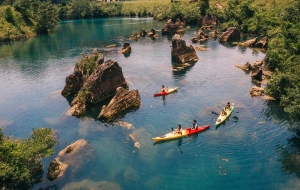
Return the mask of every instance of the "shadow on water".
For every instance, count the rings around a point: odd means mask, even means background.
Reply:
[[[172,67],[173,71],[172,71],[174,79],[175,78],[181,78],[187,74],[193,67],[197,62],[184,63],[180,63],[173,61],[172,62]]]
[[[279,152],[280,156],[280,158],[278,159],[281,164],[282,170],[286,172],[288,174],[294,174],[298,177],[300,177],[300,164],[299,166],[300,160],[300,129],[298,129],[298,132],[287,139],[288,144],[287,145],[283,145],[277,146],[277,151]]]

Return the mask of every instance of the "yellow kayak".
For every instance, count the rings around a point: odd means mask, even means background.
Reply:
[[[234,108],[234,104],[233,103],[230,105],[230,109],[226,109],[224,108],[227,114],[225,115],[220,114],[216,121],[216,124],[215,125],[217,126],[224,122],[230,115],[232,112]]]
[[[161,141],[171,140],[184,137],[188,135],[189,134],[186,130],[182,130],[182,133],[178,133],[174,131],[170,133],[168,133],[162,136],[158,137],[151,138],[156,142]]]

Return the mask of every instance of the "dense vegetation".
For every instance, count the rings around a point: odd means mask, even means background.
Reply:
[[[4,136],[0,127],[0,189],[28,189],[32,188],[34,184],[40,182],[42,178],[43,172],[43,165],[41,161],[41,157],[48,157],[54,153],[54,146],[56,142],[54,138],[52,129],[48,128],[33,129],[33,132],[30,138],[22,140],[14,140],[10,137],[4,137]]]

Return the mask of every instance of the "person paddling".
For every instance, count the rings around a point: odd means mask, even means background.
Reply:
[[[197,126],[197,121],[195,120],[193,120],[193,124],[191,128],[193,130],[197,129],[198,125]]]
[[[227,111],[226,113],[225,109],[222,109],[221,115],[223,116],[227,115]]]
[[[162,89],[161,92],[166,92],[166,87],[165,89],[164,85],[162,85]]]
[[[230,110],[231,109],[230,102],[228,102],[225,108],[226,109]]]
[[[182,130],[181,125],[178,125],[178,127],[175,131],[175,133],[181,134],[182,136]]]

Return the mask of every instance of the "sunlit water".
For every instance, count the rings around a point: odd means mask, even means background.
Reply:
[[[180,71],[174,71],[172,67],[176,66],[171,60],[171,38],[160,34],[158,38],[154,39],[146,37],[136,41],[129,41],[130,34],[143,28],[148,31],[152,28],[161,30],[164,23],[146,19],[128,19],[112,18],[108,19],[70,21],[62,22],[48,35],[35,37],[25,40],[0,45],[0,125],[6,135],[10,135],[14,138],[28,138],[32,128],[49,127],[55,129],[58,139],[55,155],[43,160],[46,170],[50,161],[57,156],[59,151],[78,139],[83,138],[90,142],[95,149],[95,161],[86,165],[78,172],[68,171],[68,176],[62,180],[49,181],[45,178],[36,188],[54,185],[61,189],[68,183],[81,181],[85,179],[118,183],[122,189],[286,189],[299,188],[300,182],[293,172],[288,172],[282,169],[286,162],[286,155],[281,153],[283,149],[294,148],[288,142],[295,134],[289,130],[298,124],[288,118],[276,102],[266,102],[260,97],[251,97],[249,91],[253,84],[250,75],[235,67],[235,64],[253,63],[264,58],[265,54],[251,49],[221,43],[211,39],[204,43],[209,51],[196,51],[200,61]],[[66,76],[72,73],[75,63],[85,54],[90,54],[95,47],[105,54],[105,60],[114,59],[119,63],[130,89],[136,89],[140,92],[142,105],[116,120],[131,123],[135,128],[129,129],[116,124],[100,122],[97,117],[104,103],[90,107],[85,115],[79,118],[67,115],[71,98],[66,99],[60,93],[64,86]],[[199,125],[210,124],[211,129],[197,135],[159,144],[153,144],[152,138],[169,132],[179,124],[185,127],[191,126],[193,119],[197,119]],[[230,118],[217,129],[214,124],[217,117],[213,112],[218,112],[229,101],[235,103],[235,108]],[[172,87],[179,86],[179,91],[164,97],[153,97],[153,93],[160,91],[161,85]],[[118,52],[124,42],[131,42],[132,54],[128,58]],[[188,45],[199,46],[202,44],[192,44],[189,39],[196,35],[196,27],[192,26],[183,36]],[[129,134],[134,134],[141,147],[135,147]],[[106,48],[112,44],[117,44],[117,48]]]

